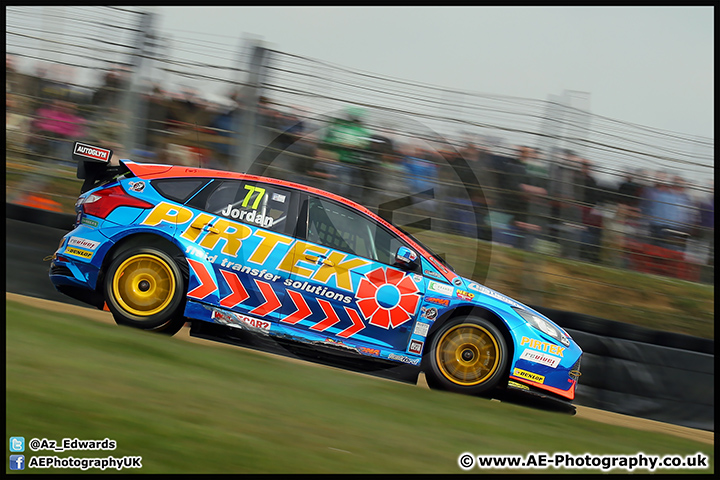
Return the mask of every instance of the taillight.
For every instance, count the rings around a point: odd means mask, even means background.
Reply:
[[[105,218],[117,207],[125,206],[141,208],[145,209],[153,207],[153,204],[133,197],[127,194],[120,185],[112,187],[95,192],[87,196],[81,206],[85,214],[96,216],[101,218]]]

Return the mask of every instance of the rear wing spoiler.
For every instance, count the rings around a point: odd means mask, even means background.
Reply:
[[[115,166],[111,166],[110,162],[113,153],[111,149],[99,147],[79,142],[74,142],[72,157],[77,163],[77,179],[85,179],[81,190],[81,194],[86,192],[103,182],[110,180],[119,174],[123,173],[128,170],[126,166],[121,163]]]

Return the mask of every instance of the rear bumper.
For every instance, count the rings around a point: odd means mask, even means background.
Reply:
[[[90,287],[76,266],[70,263],[53,261],[51,264],[49,277],[57,291],[70,297],[93,306],[99,309],[103,308],[105,300],[103,294]],[[76,273],[72,270],[78,270]],[[77,278],[79,275],[82,279]]]

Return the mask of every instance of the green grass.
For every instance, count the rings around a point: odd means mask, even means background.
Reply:
[[[26,458],[41,454],[68,457],[142,456],[142,473],[461,473],[456,461],[463,451],[477,455],[569,452],[575,454],[668,454],[691,455],[701,451],[710,457],[710,469],[689,472],[709,473],[714,471],[713,446],[666,435],[601,424],[565,414],[436,391],[235,348],[219,348],[175,339],[7,302],[6,436],[60,440],[66,438],[117,440],[115,452],[25,452]],[[533,473],[554,473],[553,468]]]

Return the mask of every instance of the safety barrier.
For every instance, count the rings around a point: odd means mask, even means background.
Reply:
[[[568,332],[584,351],[581,363],[582,374],[577,391],[576,404],[699,429],[714,431],[714,340],[669,332],[661,331],[580,314],[534,306],[536,310],[554,320]]]

